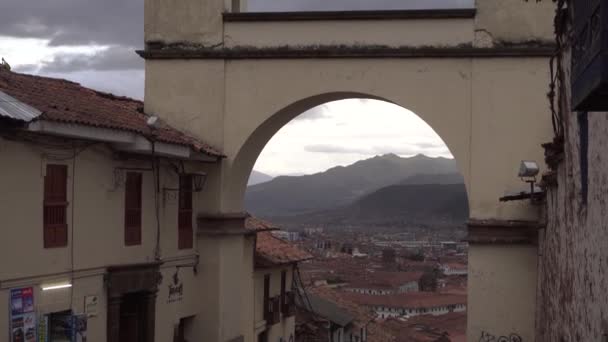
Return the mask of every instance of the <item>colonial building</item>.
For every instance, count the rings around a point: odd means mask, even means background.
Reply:
[[[297,263],[310,259],[313,256],[294,245],[273,235],[273,231],[278,231],[277,227],[269,223],[249,216],[246,220],[246,228],[256,233],[255,247],[254,298],[254,332],[258,342],[293,342],[295,338],[296,291]]]
[[[445,263],[441,264],[440,268],[444,275],[448,276],[453,275],[466,275],[468,274],[467,265],[459,263]]]
[[[355,278],[344,288],[347,291],[363,294],[376,295],[387,295],[419,291],[419,282],[423,274],[422,272],[394,272],[376,271],[363,278]]]
[[[64,341],[76,331],[91,341],[188,341],[197,321],[205,316],[200,304],[201,291],[214,291],[207,284],[214,279],[201,264],[195,237],[195,215],[193,208],[200,207],[204,189],[205,165],[219,163],[222,158],[221,152],[143,113],[143,102],[94,91],[69,81],[19,74],[0,68],[0,204],[2,237],[0,241],[0,306],[12,310],[0,310],[0,331],[3,340],[10,334],[11,340],[32,341],[36,335],[41,340]]]
[[[381,319],[404,316],[408,317],[422,315],[442,315],[453,312],[462,312],[466,311],[467,296],[458,294],[444,294],[420,292],[421,293],[415,293],[381,296],[354,293],[348,294],[348,299],[356,303],[370,308],[375,311],[377,318]]]

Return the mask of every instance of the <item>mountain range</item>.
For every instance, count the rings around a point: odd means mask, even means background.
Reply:
[[[437,220],[465,220],[468,213],[466,194],[462,179],[453,159],[428,157],[423,155],[405,158],[392,154],[388,154],[360,161],[348,166],[339,166],[317,174],[296,177],[290,176],[277,177],[269,181],[250,186],[246,194],[245,202],[247,210],[256,215],[268,218],[279,218],[283,221],[290,217],[297,221],[335,222],[372,221],[379,219],[406,219],[412,221]]]
[[[253,170],[251,174],[250,175],[248,182],[248,186],[250,186],[254,185],[271,181],[273,177],[264,173],[257,171]]]

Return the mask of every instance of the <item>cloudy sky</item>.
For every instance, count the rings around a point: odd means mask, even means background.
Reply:
[[[10,63],[15,71],[69,79],[92,88],[142,99],[144,79],[143,62],[133,51],[143,46],[143,0],[0,0],[0,55]],[[315,109],[303,119],[297,120],[284,128],[267,147],[257,165],[261,170],[274,174],[309,172],[319,171],[334,165],[348,163],[380,153],[393,152],[404,155],[420,152],[446,156],[447,150],[436,146],[441,141],[414,115],[398,107],[373,101],[352,101],[325,105]],[[249,0],[251,11],[348,10],[427,8],[456,8],[471,7],[475,0]],[[382,122],[401,123],[384,127]],[[395,128],[403,126],[403,130],[397,132]]]

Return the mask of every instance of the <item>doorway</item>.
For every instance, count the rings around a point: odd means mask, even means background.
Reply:
[[[144,293],[136,293],[132,294],[128,294],[123,297],[120,308],[120,342],[145,342],[145,324],[147,320],[145,307],[146,303],[146,298]]]

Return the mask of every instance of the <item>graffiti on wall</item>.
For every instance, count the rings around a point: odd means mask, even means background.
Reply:
[[[517,334],[513,333],[508,336],[496,336],[484,331],[483,331],[479,340],[479,342],[523,342],[523,338]]]

